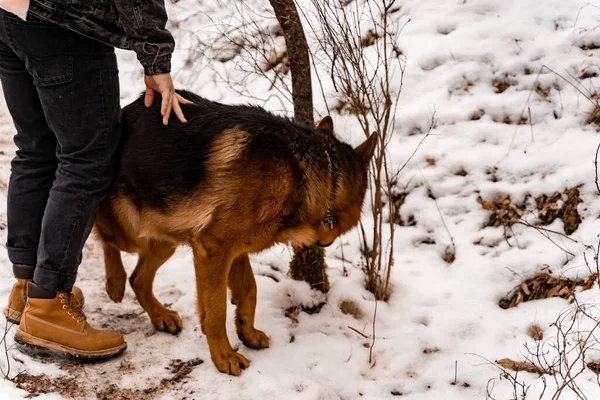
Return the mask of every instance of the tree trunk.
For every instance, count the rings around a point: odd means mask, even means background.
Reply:
[[[270,0],[278,21],[283,31],[286,42],[292,80],[292,98],[294,106],[294,115],[296,120],[312,125],[314,125],[312,93],[311,72],[308,46],[302,25],[295,5],[294,0]]]
[[[270,0],[278,21],[283,31],[286,42],[292,80],[292,97],[294,108],[294,115],[297,120],[314,126],[312,93],[311,72],[308,46],[302,25],[295,5],[294,0]],[[324,257],[324,250],[314,246],[295,249],[293,258],[290,264],[291,275],[293,279],[306,281],[314,288],[324,292],[329,291],[329,284]]]

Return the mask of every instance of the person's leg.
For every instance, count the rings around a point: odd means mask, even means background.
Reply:
[[[12,322],[18,324],[27,299],[27,284],[33,277],[36,264],[42,222],[49,194],[55,178],[55,173],[59,162],[56,156],[57,142],[53,132],[49,129],[36,87],[33,82],[33,77],[28,71],[24,60],[20,58],[9,45],[11,41],[7,34],[4,17],[11,18],[7,13],[0,10],[0,80],[7,107],[14,123],[17,133],[13,138],[17,148],[16,154],[11,164],[11,173],[8,187],[7,204],[8,231],[6,247],[9,259],[13,265],[13,272],[18,282],[13,286],[4,315]],[[84,300],[81,290],[74,288],[73,293],[82,305]]]
[[[8,227],[7,250],[10,261],[15,265],[13,269],[16,277],[22,279],[32,279],[37,259],[38,246],[40,238],[42,221],[48,198],[59,162],[56,156],[57,140],[48,127],[36,88],[33,83],[33,78],[27,70],[25,64],[7,44],[8,40],[3,22],[0,20],[0,79],[5,100],[17,131],[14,140],[17,147],[16,155],[11,164],[11,174],[8,188],[7,209]]]
[[[122,334],[95,330],[88,324],[79,304],[71,293],[81,259],[81,251],[93,224],[98,205],[112,183],[114,174],[114,156],[120,140],[120,114],[118,76],[115,53],[111,48],[43,21],[25,22],[5,14],[2,21],[8,45],[25,64],[27,72],[31,75],[48,128],[56,138],[55,153],[58,162],[41,221],[40,238],[37,248],[37,264],[33,281],[28,284],[27,302],[15,338],[15,342],[54,349],[81,357],[109,357],[124,351],[126,347]]]
[[[8,45],[8,40],[2,19],[0,23],[0,81],[7,106],[13,120],[17,133],[13,139],[17,147],[16,155],[12,161],[7,200],[8,235],[6,244],[9,259],[13,264],[13,272],[17,280],[11,291],[4,313],[9,322],[19,323],[27,298],[27,282],[33,278],[41,230],[41,224],[50,190],[52,186],[58,162],[55,154],[57,143],[54,135],[47,126],[44,114],[32,76],[28,72],[24,63]]]
[[[56,154],[59,161],[54,180],[42,219],[40,241],[37,254],[37,265],[33,281],[40,287],[50,292],[70,292],[75,280],[84,244],[91,230],[99,203],[107,192],[114,177],[114,156],[120,140],[120,104],[118,72],[114,49],[98,42],[42,22],[27,23],[12,19],[8,22],[6,27],[16,49],[23,53],[29,73],[34,76],[34,82],[47,123],[57,140]]]

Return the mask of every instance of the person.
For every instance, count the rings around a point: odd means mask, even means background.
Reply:
[[[161,115],[156,122],[167,124],[172,110],[183,124],[186,120],[179,105],[188,102],[175,93],[170,71],[174,40],[166,27],[167,17],[163,0],[148,0],[137,2],[126,0],[89,1],[83,0],[0,0],[0,79],[7,106],[17,131],[14,140],[18,150],[12,162],[7,201],[8,236],[7,250],[17,282],[13,287],[5,313],[8,319],[20,323],[14,339],[18,342],[57,350],[80,357],[102,358],[113,356],[125,350],[126,344],[121,333],[96,330],[89,325],[82,310],[83,294],[74,285],[85,242],[91,231],[99,204],[113,182],[116,172],[116,157],[121,135],[119,78],[114,47],[134,50],[144,70],[145,104],[150,107],[157,91],[162,96]]]

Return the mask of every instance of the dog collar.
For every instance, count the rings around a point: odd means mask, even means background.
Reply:
[[[333,224],[334,220],[331,214],[330,209],[330,204],[333,198],[334,193],[335,189],[334,180],[333,168],[331,158],[329,153],[326,149],[325,153],[328,163],[328,169],[331,180],[331,192],[326,204],[326,212],[325,216],[323,220],[324,223],[329,226],[330,230],[333,230]]]

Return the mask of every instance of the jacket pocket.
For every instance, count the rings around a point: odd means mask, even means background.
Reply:
[[[52,23],[41,21],[23,21],[18,18],[4,17],[8,40],[10,44],[20,57],[24,59],[27,69],[34,79],[35,86],[50,86],[70,82],[73,78],[73,72],[75,37],[73,33]]]

